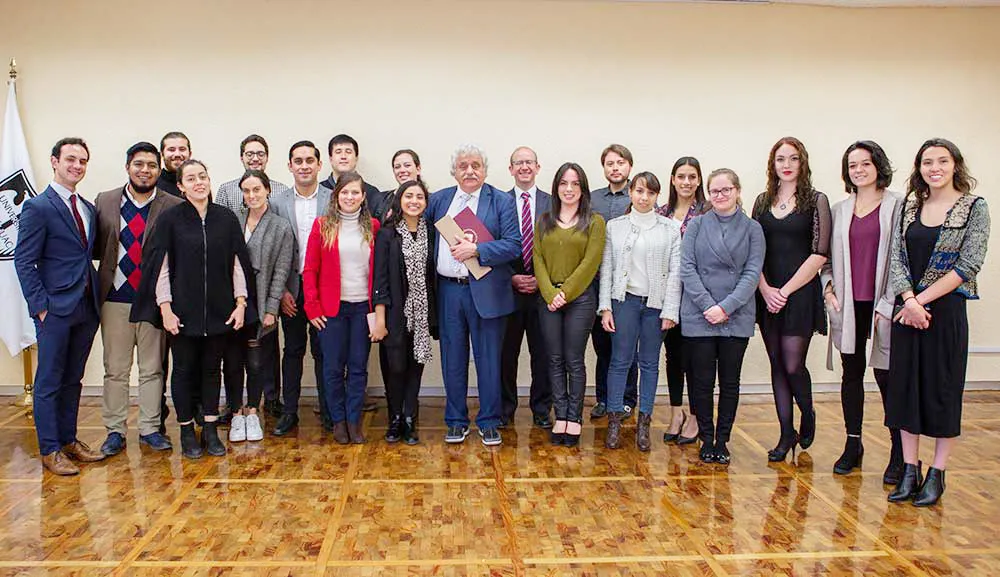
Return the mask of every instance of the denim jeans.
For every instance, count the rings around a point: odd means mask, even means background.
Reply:
[[[637,355],[640,372],[639,387],[639,411],[646,414],[652,414],[658,380],[659,368],[659,354],[663,339],[662,322],[660,318],[661,310],[647,307],[645,298],[626,293],[625,301],[612,300],[612,309],[616,332],[612,334],[612,353],[608,376],[608,412],[622,412],[624,407],[624,396],[628,372],[633,360]]]
[[[368,301],[352,303],[342,301],[337,316],[327,318],[325,329],[319,331],[320,342],[323,352],[323,371],[325,403],[329,418],[335,423],[341,422],[360,423],[364,396],[367,385],[367,370],[370,347],[369,329],[366,317],[370,310]]]

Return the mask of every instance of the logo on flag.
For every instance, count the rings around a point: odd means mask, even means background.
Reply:
[[[13,260],[17,239],[18,225],[21,209],[24,202],[37,194],[22,168],[0,181],[0,261]]]

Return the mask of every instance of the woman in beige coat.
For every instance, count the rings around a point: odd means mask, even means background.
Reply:
[[[892,295],[887,293],[888,266],[893,227],[898,225],[903,202],[902,196],[886,190],[892,179],[892,168],[882,148],[872,141],[860,141],[851,145],[843,155],[842,174],[849,197],[832,207],[831,257],[824,266],[821,273],[826,308],[830,322],[827,368],[833,370],[833,347],[840,351],[843,371],[841,397],[847,435],[844,452],[834,465],[834,473],[846,474],[861,465],[864,450],[861,440],[864,400],[864,377],[867,366],[871,366],[884,403],[889,364],[891,318],[893,309]],[[890,430],[892,445],[890,461],[882,477],[885,484],[896,484],[902,471],[902,456],[899,430]]]

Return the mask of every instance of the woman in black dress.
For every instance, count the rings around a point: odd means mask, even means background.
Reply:
[[[816,420],[812,402],[811,378],[805,363],[811,337],[814,332],[826,334],[826,321],[818,272],[828,258],[831,228],[830,206],[826,195],[813,188],[807,154],[803,144],[796,138],[784,137],[773,146],[769,156],[767,189],[757,197],[752,216],[763,228],[767,249],[757,294],[757,318],[770,362],[773,393],[781,430],[780,442],[768,454],[769,461],[782,461],[797,443],[805,450],[814,441]],[[801,419],[798,433],[793,426],[793,399],[800,409]]]
[[[960,432],[962,403],[968,352],[968,323],[965,301],[979,298],[976,277],[984,261],[988,242],[990,222],[986,199],[970,194],[976,183],[969,174],[960,151],[953,143],[941,138],[926,141],[917,153],[900,226],[894,233],[890,265],[891,291],[897,296],[892,328],[886,426],[900,429],[905,466],[902,478],[887,499],[893,502],[912,500],[915,506],[934,505],[943,493],[947,460]],[[918,457],[920,435],[935,438],[934,462],[923,481]]]

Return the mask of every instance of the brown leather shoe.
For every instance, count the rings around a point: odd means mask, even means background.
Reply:
[[[605,447],[609,449],[618,449],[620,446],[621,424],[623,413],[617,412],[608,412],[608,427],[605,442]]]
[[[650,433],[651,415],[640,412],[638,416],[638,421],[636,437],[636,443],[639,450],[643,452],[648,452],[651,448]]]
[[[341,421],[333,424],[333,435],[336,442],[343,445],[350,443],[350,436],[346,422]]]
[[[55,451],[55,452],[42,456],[41,460],[44,468],[56,475],[65,476],[70,476],[80,474],[80,469],[71,461],[67,457],[62,451]]]
[[[357,444],[361,444],[366,442],[365,438],[362,431],[362,427],[360,422],[356,423],[348,423],[347,426],[350,437],[352,443]]]
[[[62,452],[68,457],[73,460],[83,462],[95,462],[103,460],[106,456],[102,452],[93,450],[82,441],[78,440],[66,445],[62,448]]]

